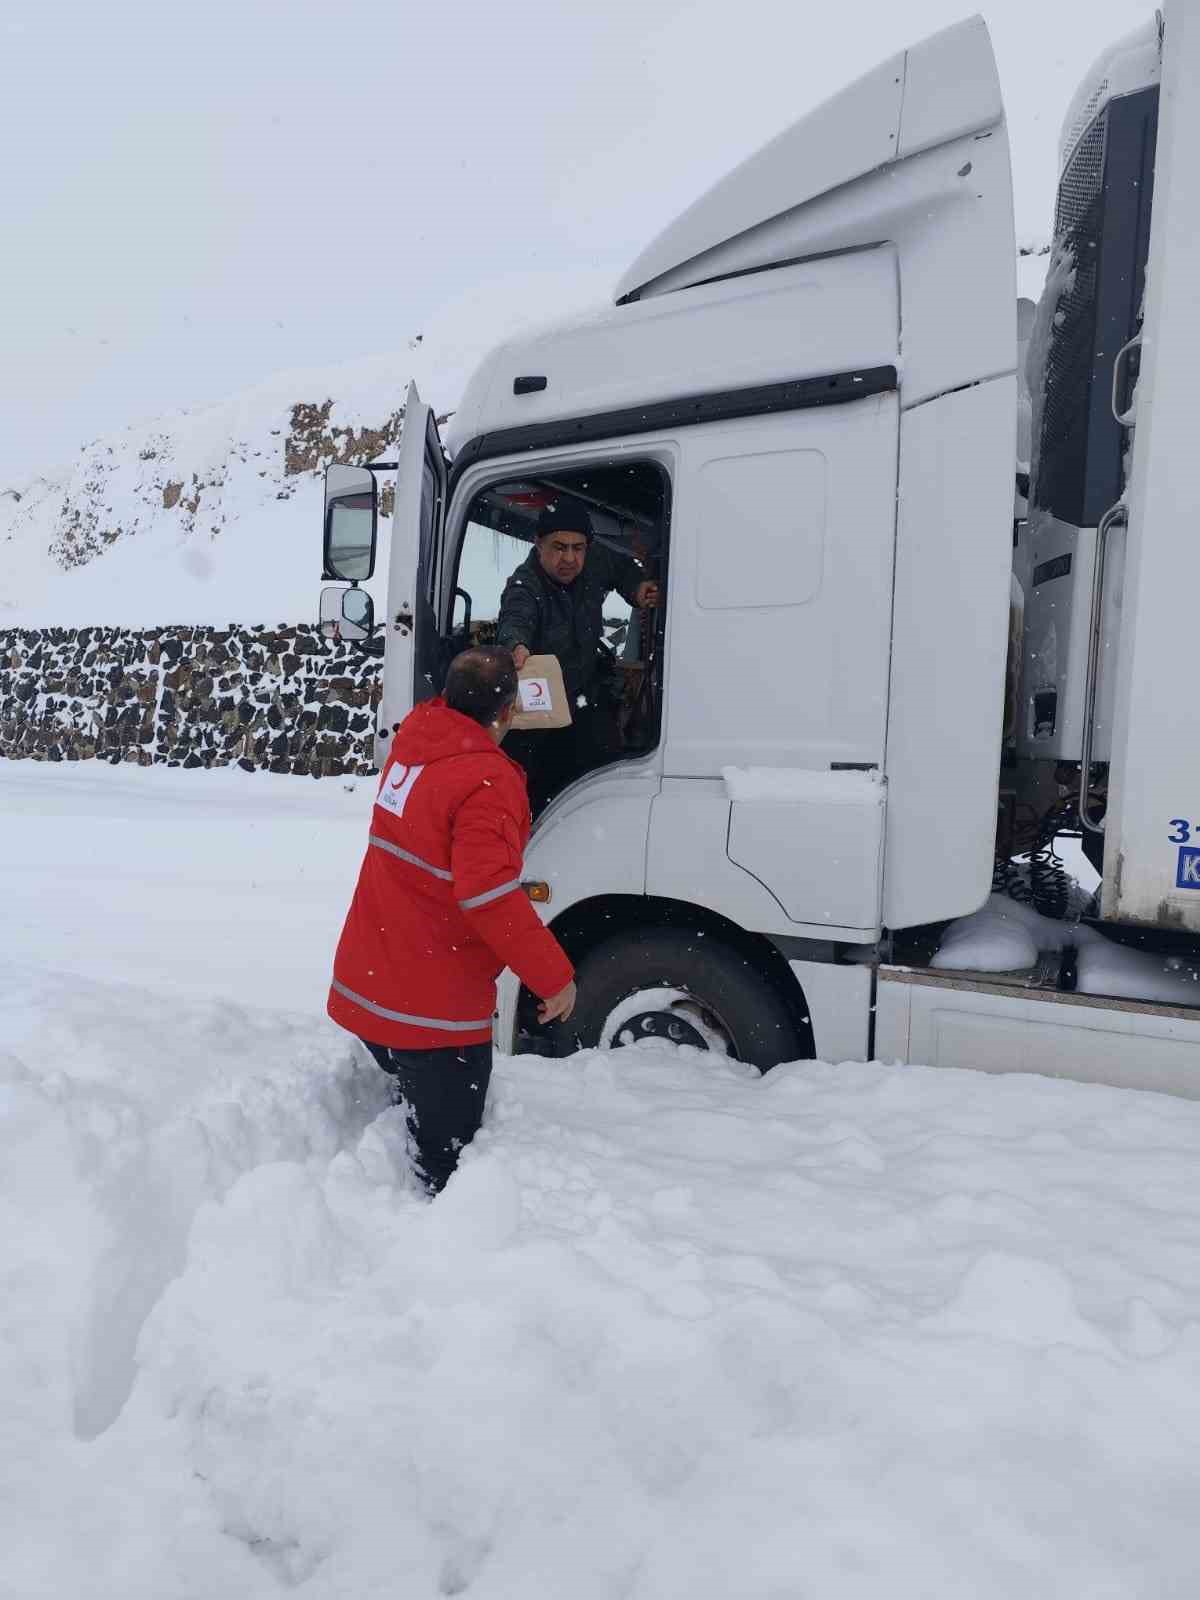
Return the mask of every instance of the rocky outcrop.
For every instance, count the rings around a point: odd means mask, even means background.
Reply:
[[[332,416],[334,402],[327,398],[322,404],[298,403],[291,408],[290,426],[284,445],[284,471],[290,477],[306,473],[323,473],[330,464],[337,462],[360,464],[375,460],[398,441],[403,423],[404,407],[397,409],[377,427],[340,426]]]
[[[178,431],[165,430],[143,436],[136,452],[103,439],[88,447],[66,485],[48,549],[51,559],[65,571],[88,564],[119,539],[155,528],[167,513],[181,539],[213,539],[264,499],[290,500],[300,478],[321,474],[331,462],[362,463],[374,459],[397,442],[404,418],[402,406],[375,425],[340,422],[333,399],[292,404],[287,425],[270,429],[266,437],[249,428],[230,427],[219,439],[206,438],[197,418],[183,418]]]

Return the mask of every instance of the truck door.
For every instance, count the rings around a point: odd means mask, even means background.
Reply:
[[[726,765],[827,770],[834,764],[883,767],[895,522],[898,404],[894,390],[846,404],[751,418],[682,431],[673,524],[671,639],[664,772],[678,777],[718,777]]]
[[[714,847],[770,893],[789,923],[838,930],[841,937],[871,937],[879,922],[886,722],[895,528],[898,401],[894,389],[846,403],[699,427],[682,433],[674,515],[663,793],[657,802],[649,874],[659,892],[679,892],[658,879],[672,856],[667,843],[711,808]],[[719,780],[725,768],[744,769],[718,793],[688,780]],[[772,769],[760,787],[746,769]]]
[[[380,758],[395,728],[414,704],[440,691],[442,662],[437,620],[437,583],[447,484],[446,462],[433,411],[421,400],[415,383],[411,383],[407,392],[404,426],[399,448],[389,559],[383,691],[379,722]]]

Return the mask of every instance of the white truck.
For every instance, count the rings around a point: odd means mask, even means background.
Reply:
[[[528,889],[579,967],[580,1008],[568,1027],[546,1036],[510,974],[502,984],[496,1044],[554,1053],[647,1037],[727,1051],[762,1068],[809,1055],[1033,1071],[1200,1095],[1200,1006],[1083,991],[1074,952],[1083,935],[1187,973],[1200,948],[1200,768],[1186,672],[1194,531],[1200,524],[1189,389],[1200,366],[1200,163],[1200,13],[1182,3],[1112,53],[1078,99],[1064,140],[1054,262],[1034,333],[1033,478],[1014,495],[1018,402],[1015,254],[1008,141],[995,63],[984,21],[973,17],[894,57],[798,121],[674,220],[629,268],[607,310],[495,348],[470,382],[444,445],[429,407],[409,388],[391,518],[379,748],[466,641],[490,638],[502,580],[528,550],[537,510],[564,489],[588,502],[601,536],[652,561],[665,593],[659,611],[610,620],[626,636],[620,758],[567,784],[538,820],[527,856]],[[943,929],[980,907],[1022,853],[1040,860],[1074,816],[1104,880],[1096,902],[1020,971],[945,971],[933,963]],[[363,581],[375,568],[377,466],[330,468],[324,529],[324,576],[352,586],[323,593],[322,614],[361,638],[375,627]]]

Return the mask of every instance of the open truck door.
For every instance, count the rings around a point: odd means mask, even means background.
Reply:
[[[446,498],[447,478],[446,461],[432,408],[421,400],[415,382],[408,387],[403,430],[399,448],[389,552],[383,692],[378,725],[376,758],[381,764],[395,728],[415,703],[441,691],[442,663],[436,612],[436,587]]]

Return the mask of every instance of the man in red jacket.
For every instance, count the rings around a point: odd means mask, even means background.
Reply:
[[[433,1194],[442,1188],[455,1168],[458,1153],[480,1127],[491,1070],[495,979],[506,965],[540,998],[539,1020],[567,1019],[576,1003],[573,966],[553,935],[540,921],[521,886],[523,854],[531,826],[525,772],[498,749],[513,719],[518,676],[509,650],[478,647],[458,656],[449,669],[443,697],[418,705],[399,727],[382,773],[363,865],[337,950],[328,1004],[329,1016],[360,1038],[382,1068],[395,1077],[398,1097],[405,1104],[418,1175]]]

